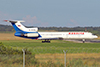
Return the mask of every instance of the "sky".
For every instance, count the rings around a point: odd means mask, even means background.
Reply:
[[[3,21],[4,20],[22,20],[27,21],[23,23],[24,25],[29,26],[46,27],[54,27],[52,26],[59,27],[75,27],[79,26],[82,27],[91,26],[96,27],[100,26],[100,0],[0,0],[0,24],[8,25],[12,25],[11,24]]]

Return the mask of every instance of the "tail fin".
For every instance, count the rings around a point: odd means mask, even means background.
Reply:
[[[36,32],[38,31],[38,28],[27,28],[20,23],[21,22],[26,22],[24,21],[11,20],[5,20],[3,21],[10,22],[12,24],[16,32],[19,32],[25,34],[26,33],[28,33],[31,32],[29,33]]]
[[[10,22],[12,24],[15,30],[16,31],[15,36],[27,38],[35,39],[39,37],[41,37],[39,33],[37,32],[38,30],[38,28],[27,28],[23,26],[20,22],[25,22],[23,21],[10,20],[5,20],[3,21]]]
[[[11,23],[13,26],[16,32],[26,33],[29,32],[37,32],[38,30],[38,28],[27,28],[20,23],[20,22],[24,22],[26,21],[22,21],[12,20],[3,20],[7,22],[11,22]]]
[[[27,31],[27,28],[23,26],[20,22],[25,22],[23,21],[11,20],[3,20],[7,22],[11,22],[11,23],[14,28],[16,32],[20,32]]]

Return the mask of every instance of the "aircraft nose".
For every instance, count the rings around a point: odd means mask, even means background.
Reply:
[[[98,36],[94,35],[94,38],[98,38]]]

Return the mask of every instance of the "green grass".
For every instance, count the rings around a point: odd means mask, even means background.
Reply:
[[[29,65],[28,63],[26,64],[31,66],[25,66],[28,67],[37,67],[37,66],[33,66],[35,65],[39,65],[38,66],[39,67],[45,67],[43,66],[50,67],[48,66],[54,67],[52,66],[59,67],[64,67],[64,59],[63,61],[64,54],[63,50],[68,50],[66,57],[67,55],[67,67],[93,67],[91,66],[95,67],[99,67],[100,66],[99,61],[100,63],[100,58],[97,56],[100,55],[100,43],[77,43],[61,40],[52,40],[51,43],[41,43],[41,40],[1,40],[0,42],[1,42],[6,46],[12,47],[13,49],[17,49],[21,50],[26,48],[34,54],[36,54],[35,58],[36,56],[37,58],[35,59],[39,59],[36,61],[39,63],[33,64],[33,61],[34,57],[32,56],[31,60],[28,55],[28,57],[27,58],[29,59],[26,59],[26,63],[27,62],[31,63]],[[14,55],[0,55],[1,59],[0,57],[0,61],[3,61],[1,62],[0,63],[1,67],[7,67],[5,66],[12,67],[21,67],[22,65],[22,55],[16,55],[18,56]],[[61,53],[62,54],[57,54],[57,53]],[[20,62],[17,61],[20,60]],[[49,53],[51,54],[46,54]],[[89,56],[88,54],[89,52]]]
[[[12,48],[21,50],[26,48],[31,51],[33,51],[31,52],[37,54],[41,53],[39,54],[50,53],[63,53],[63,50],[68,50],[68,53],[99,53],[100,51],[100,43],[77,43],[71,42],[60,40],[52,40],[51,43],[41,43],[41,40],[12,40],[6,41],[8,40],[3,40],[1,41],[4,45],[8,46],[12,47]]]

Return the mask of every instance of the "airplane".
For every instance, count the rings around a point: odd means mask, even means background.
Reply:
[[[3,20],[6,22],[10,22],[14,28],[16,32],[15,33],[14,35],[18,37],[29,38],[30,39],[34,39],[39,40],[37,39],[41,40],[45,40],[41,42],[44,43],[46,43],[44,42],[50,43],[50,40],[56,40],[59,39],[57,40],[68,39],[82,39],[82,40],[84,44],[86,39],[91,39],[98,38],[98,36],[94,35],[90,32],[38,32],[38,28],[27,28],[21,24],[21,22],[25,22],[26,21],[12,20]]]

